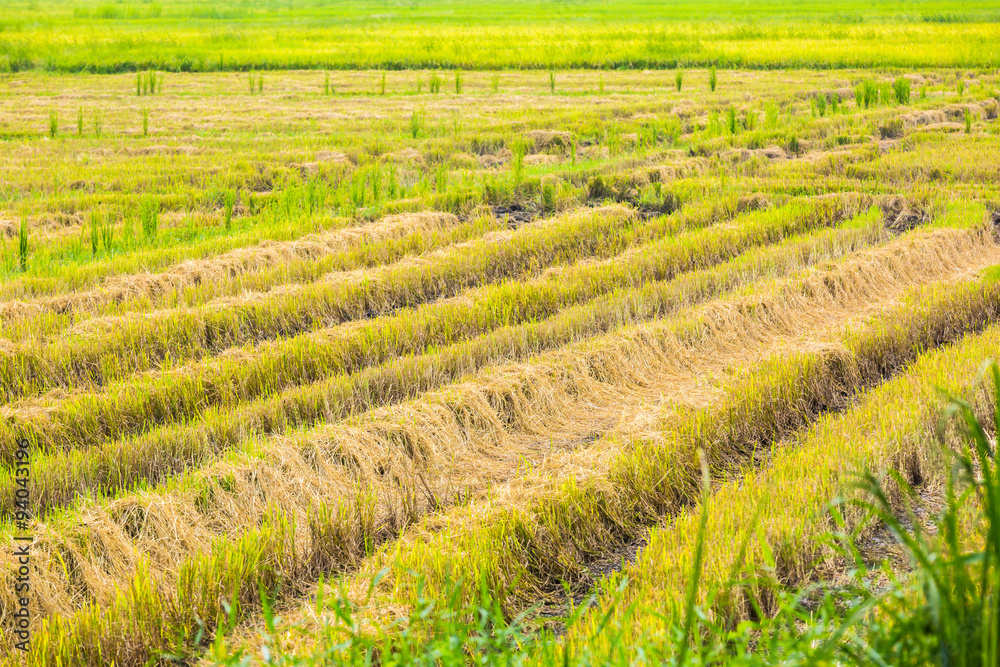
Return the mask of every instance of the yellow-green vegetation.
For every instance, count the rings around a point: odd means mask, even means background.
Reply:
[[[953,645],[897,615],[918,588],[891,588],[925,576],[896,558],[857,587],[859,536],[906,545],[914,524],[893,524],[912,495],[954,510],[986,460],[967,451],[960,482],[947,452],[991,439],[940,422],[941,386],[973,399],[971,416],[991,417],[993,392],[975,373],[1000,347],[1000,88],[996,9],[985,3],[932,2],[796,6],[632,3],[391,3],[58,3],[42,1],[5,6],[0,38],[0,540],[30,539],[30,646],[16,646],[18,556],[5,546],[0,557],[0,651],[10,665],[294,664],[718,664],[795,655],[810,665],[856,616],[938,647]],[[993,543],[978,513],[943,524],[952,552]],[[863,499],[884,489],[884,510],[871,525]],[[915,639],[882,662],[901,665],[925,646]],[[868,633],[872,652],[893,643]],[[865,492],[849,483],[870,472]]]
[[[264,94],[262,69],[538,69],[540,82],[549,87],[551,68],[657,68],[714,64],[725,67],[854,66],[995,66],[998,54],[995,26],[1000,14],[994,4],[987,1],[927,0],[868,3],[850,0],[836,4],[774,1],[749,4],[727,0],[718,3],[690,0],[666,4],[635,0],[610,3],[583,0],[569,4],[527,0],[504,4],[483,0],[431,1],[407,4],[368,0],[346,3],[312,0],[291,5],[270,0],[253,4],[175,0],[136,4],[86,0],[69,5],[51,0],[22,1],[6,5],[0,44],[0,66],[7,71],[34,69],[62,72],[128,72],[133,96],[160,96],[170,85],[157,70],[176,72],[233,70],[241,72],[239,93]],[[440,86],[450,75],[430,79],[427,92],[468,90],[461,76],[454,77],[455,86]],[[393,85],[376,78],[367,92],[380,93]],[[338,85],[322,86],[323,91],[342,92]]]

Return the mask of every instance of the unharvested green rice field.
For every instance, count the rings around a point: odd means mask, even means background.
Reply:
[[[997,391],[986,362],[1000,355],[1000,12],[991,2],[716,3],[464,1],[118,2],[6,2],[0,14],[0,648],[4,665],[141,667],[155,665],[991,665],[1000,653],[1000,478],[992,461]]]

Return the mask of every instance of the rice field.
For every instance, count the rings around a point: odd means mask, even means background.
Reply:
[[[720,664],[739,658],[732,634],[726,659],[707,658],[708,630],[690,632],[693,610],[732,632],[789,608],[783,592],[850,578],[856,570],[831,534],[891,543],[856,505],[835,505],[863,472],[884,486],[891,511],[905,514],[909,488],[936,507],[954,498],[947,454],[965,442],[944,419],[947,389],[987,420],[996,393],[980,371],[1000,350],[1000,35],[990,3],[847,5],[835,16],[807,2],[793,10],[764,3],[726,22],[699,2],[667,7],[630,3],[646,20],[622,18],[601,3],[513,3],[506,16],[493,3],[207,4],[184,2],[68,5],[14,2],[0,22],[0,455],[0,664],[46,666],[421,664]],[[987,542],[981,522],[965,515],[955,544]],[[878,581],[905,579],[912,568],[890,558]],[[487,26],[498,31],[495,50],[477,41]],[[765,655],[763,633],[756,631],[747,655]],[[821,612],[807,604],[795,635]],[[471,637],[457,630],[482,617]]]

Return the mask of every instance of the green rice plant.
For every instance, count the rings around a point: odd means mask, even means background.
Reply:
[[[430,78],[429,89],[432,94],[437,94],[440,90],[442,80],[436,72],[433,72]]]
[[[959,75],[956,86],[957,93],[960,98],[963,97],[965,89],[965,80]]]
[[[148,136],[149,128],[149,109],[145,108],[141,110],[142,126],[142,136],[144,137]]]
[[[522,140],[518,139],[512,147],[511,171],[514,184],[519,186],[523,178],[524,158],[528,149],[528,143]]]
[[[377,204],[383,200],[383,187],[382,182],[383,174],[381,165],[376,164],[370,169],[371,181],[372,202]]]
[[[227,189],[224,194],[224,198],[223,202],[224,206],[224,226],[227,231],[231,231],[234,212],[237,196],[235,190],[231,189]]]
[[[143,78],[142,73],[137,71],[135,74],[135,78],[136,96],[141,96],[143,87]]]
[[[675,82],[676,89],[679,93],[682,89],[683,75],[683,71],[678,68],[675,74]]]
[[[920,99],[922,100],[926,100],[927,98],[927,91],[928,89],[926,84],[922,84],[920,87],[919,91]]]
[[[767,103],[765,106],[765,124],[768,129],[776,129],[778,126],[778,120],[779,110],[777,104],[772,101]]]
[[[734,135],[738,132],[738,128],[736,112],[734,107],[730,106],[726,112],[726,127],[729,134]]]
[[[965,126],[965,130],[967,134],[970,134],[972,130],[972,114],[968,106],[966,106],[963,111],[963,114]]]
[[[95,138],[100,138],[102,129],[102,119],[100,111],[96,110],[95,109],[93,122],[94,126],[94,132]]]
[[[550,93],[555,94],[555,72],[550,69],[549,76],[549,83]]]
[[[248,81],[249,91],[250,95],[253,95],[255,91],[255,83],[254,74],[253,70],[248,70]]]
[[[49,132],[48,130],[49,137],[54,139],[58,133],[58,113],[56,109],[52,108],[49,111]]]
[[[717,85],[717,75],[716,68],[714,65],[710,68],[709,75],[709,87],[711,92],[715,92]]]
[[[435,170],[435,187],[437,192],[442,193],[447,190],[448,176],[447,164],[441,163]]]
[[[397,198],[400,194],[400,186],[398,177],[396,164],[389,164],[387,170],[387,182],[386,197],[390,200]]]
[[[258,94],[262,94],[263,90],[263,72],[259,72],[257,78],[257,90]]]
[[[595,201],[603,201],[611,199],[615,193],[611,185],[602,176],[598,175],[590,178],[588,182],[588,199]]]
[[[797,135],[792,135],[788,141],[787,146],[787,151],[792,154],[797,155],[801,153],[801,146]]]
[[[103,210],[95,209],[90,212],[90,238],[91,242],[92,256],[96,256],[98,252],[100,243],[100,231],[103,227]]]
[[[840,93],[835,91],[830,94],[831,113],[835,114],[839,112],[840,102]]]
[[[858,84],[855,89],[855,97],[856,103],[859,109],[863,108],[868,109],[877,105],[879,96],[879,87],[873,79],[866,79]]]
[[[301,199],[297,188],[288,188],[284,190],[276,201],[272,210],[275,215],[287,219],[292,219],[297,218],[301,209]],[[194,210],[193,202],[189,209]]]
[[[621,133],[618,127],[616,125],[609,128],[606,133],[604,142],[608,148],[611,155],[614,156],[618,156],[622,150],[622,142]]]
[[[149,242],[155,241],[158,229],[159,209],[159,203],[152,195],[146,195],[140,201],[139,216],[145,239]]]
[[[106,253],[110,254],[113,250],[114,223],[114,219],[113,215],[102,211],[101,218],[101,225],[100,229],[102,242]]]
[[[681,137],[684,129],[679,119],[675,117],[669,117],[663,121],[661,129],[666,140],[670,145],[675,145]]]
[[[22,273],[27,271],[28,244],[29,234],[28,222],[26,213],[21,215],[18,237],[19,243],[18,261],[19,267]]]
[[[547,214],[551,214],[555,211],[556,201],[556,193],[555,184],[550,181],[544,181],[541,185],[539,193],[540,199],[540,205],[543,212]]]
[[[414,109],[411,113],[410,120],[410,131],[412,138],[417,139],[421,132],[424,124],[425,111],[421,110]]]
[[[659,128],[657,124],[653,122],[648,122],[641,125],[636,133],[637,141],[637,146],[642,147],[655,147],[659,142]]]
[[[76,120],[77,130],[77,134],[82,137],[83,133],[83,110],[81,105],[77,110],[77,116]]]
[[[815,98],[817,112],[820,117],[824,117],[826,114],[827,102],[827,98],[825,93],[818,93]]]
[[[324,87],[324,95],[330,95],[334,92],[331,86],[330,75],[329,71],[325,72]]]
[[[895,94],[892,83],[887,82],[883,82],[879,84],[879,97],[881,105],[889,106],[895,102]]]
[[[386,74],[383,72],[381,76],[380,87],[380,93],[381,95],[385,95],[386,89]]]
[[[706,133],[709,137],[713,137],[721,135],[724,130],[724,124],[721,114],[714,112],[709,113],[705,129]]]
[[[320,186],[315,179],[310,178],[305,187],[305,210],[306,216],[311,217],[320,209],[325,199],[325,193],[321,191]]]
[[[933,664],[946,655],[957,664],[996,664],[1000,650],[1000,605],[996,601],[1000,576],[1000,483],[990,434],[1000,422],[1000,369],[989,359],[980,372],[991,387],[993,407],[983,410],[981,400],[973,403],[949,393],[941,429],[953,427],[960,436],[941,436],[943,458],[949,463],[944,472],[944,508],[934,513],[931,527],[915,514],[921,507],[919,490],[904,475],[892,470],[886,480],[869,471],[859,472],[847,505],[859,509],[878,523],[903,547],[914,567],[913,576],[894,581],[895,596],[874,600],[877,613],[886,619],[877,632],[866,633],[871,654],[910,664]],[[986,524],[983,530],[967,529],[970,514]],[[970,532],[975,532],[973,549],[968,548]],[[855,550],[855,561],[860,561],[860,550]],[[958,446],[948,442],[960,438]]]
[[[4,300],[0,337],[10,341],[0,360],[3,378],[21,394],[7,398],[16,424],[23,418],[50,442],[95,447],[95,451],[64,459],[41,458],[39,489],[55,479],[53,488],[72,501],[72,479],[81,495],[101,496],[104,481],[114,493],[115,471],[122,471],[125,486],[142,481],[142,472],[155,464],[127,434],[169,426],[177,444],[172,451],[164,433],[141,442],[163,444],[165,475],[178,471],[184,461],[196,466],[221,453],[215,445],[244,442],[214,436],[192,447],[186,460],[182,450],[195,439],[195,425],[222,430],[221,420],[290,419],[290,423],[308,425],[325,418],[308,403],[324,396],[318,388],[291,390],[322,371],[329,377],[367,371],[388,354],[403,358],[471,338],[497,325],[553,318],[552,309],[579,305],[583,294],[605,289],[638,290],[654,269],[607,254],[611,244],[645,253],[637,236],[625,243],[614,226],[599,229],[611,237],[606,247],[578,236],[558,246],[562,254],[537,256],[493,274],[489,266],[463,263],[452,251],[430,252],[456,241],[470,241],[467,252],[484,252],[477,235],[497,231],[498,246],[508,242],[506,226],[521,229],[563,224],[560,218],[525,225],[532,216],[585,203],[589,179],[602,178],[611,200],[627,202],[643,219],[671,202],[684,202],[683,214],[712,196],[725,203],[721,210],[758,206],[761,198],[747,197],[756,191],[779,203],[791,194],[827,194],[850,190],[884,199],[891,193],[920,208],[912,197],[947,194],[958,203],[967,199],[963,193],[989,199],[993,165],[986,134],[969,139],[935,129],[914,131],[902,150],[874,151],[869,134],[896,114],[890,109],[822,120],[802,116],[803,102],[818,89],[832,89],[852,74],[821,71],[790,84],[767,70],[748,73],[767,93],[760,104],[783,102],[788,105],[774,131],[750,131],[753,120],[745,111],[735,124],[748,130],[745,138],[710,137],[699,129],[705,118],[740,102],[692,93],[669,109],[647,95],[657,84],[662,92],[662,76],[609,72],[614,90],[628,92],[609,102],[586,94],[586,83],[551,109],[543,105],[529,122],[519,118],[513,98],[494,97],[488,113],[478,116],[470,137],[448,105],[432,138],[423,133],[419,142],[406,139],[405,117],[392,120],[390,108],[363,124],[350,113],[336,119],[334,134],[302,136],[286,151],[282,132],[326,128],[325,120],[290,111],[291,96],[271,111],[279,132],[246,142],[265,122],[251,114],[242,119],[244,131],[205,135],[219,150],[187,140],[184,117],[173,109],[190,104],[201,114],[209,108],[197,92],[211,87],[211,79],[185,74],[184,96],[167,100],[161,135],[179,138],[169,146],[138,146],[115,136],[89,140],[63,168],[53,171],[59,142],[41,142],[20,167],[15,160],[9,195],[39,214],[41,234],[31,242],[31,273],[17,273],[16,251],[8,254],[7,279],[0,282]],[[509,220],[463,227],[465,235],[434,232],[393,236],[388,244],[369,236],[366,221],[384,213],[407,213],[436,208],[471,216],[484,203],[520,211]],[[86,253],[86,223],[70,222],[97,209],[136,218],[142,194],[155,192],[160,204],[177,214],[166,215],[156,248],[135,243],[128,224],[114,232],[114,251],[103,240],[103,227],[97,244],[105,253]],[[549,134],[579,138],[588,166],[579,172],[575,142],[570,142],[567,159],[520,173],[518,186],[501,165],[520,133],[537,129],[538,152],[557,152],[543,145]],[[365,197],[383,201],[363,211],[350,209],[351,174],[361,170],[374,181],[373,165],[400,163],[399,195],[386,202],[393,187],[373,187]],[[222,356],[230,386],[218,383],[222,369],[199,390],[197,382],[180,381],[196,398],[189,400],[133,374],[148,372],[165,386],[184,373],[216,372],[213,358],[232,345],[246,346]],[[236,233],[224,234],[212,209],[223,204],[225,187],[244,188],[240,208],[248,213]],[[771,151],[750,155],[744,150],[790,144],[789,137],[803,138],[815,149],[810,160],[782,160]],[[649,120],[666,116],[683,134],[677,147],[697,160],[648,148],[661,145],[667,121]],[[270,347],[272,339],[294,339],[301,358],[329,354],[323,362],[301,362],[300,371],[292,371],[293,343],[282,347],[282,357]],[[328,249],[325,231],[341,229],[359,239],[343,252]],[[311,261],[293,253],[286,267],[270,257],[281,257],[296,239],[321,255]],[[636,312],[652,313],[654,287],[630,293]],[[552,274],[571,276],[566,285],[534,284],[534,277],[556,261]],[[446,197],[439,197],[434,186],[443,163],[454,169]],[[591,257],[610,266],[586,275],[595,285],[587,287],[575,263],[588,264]],[[482,297],[514,315],[495,315],[465,302]],[[351,343],[319,345],[308,332],[315,330],[330,338],[348,337]],[[401,266],[347,275],[344,271],[378,266],[386,259]],[[403,269],[410,263],[432,275],[425,284]],[[111,118],[112,128],[128,128],[127,107]],[[919,122],[934,122],[937,107],[910,114]],[[990,103],[977,92],[974,113],[990,114]],[[41,408],[59,428],[29,416],[29,408]],[[377,341],[363,354],[354,329]],[[456,296],[452,311],[422,308]],[[286,432],[289,425],[276,422],[252,433]],[[247,407],[254,393],[281,401]],[[559,335],[584,336],[590,330],[575,324]],[[331,283],[352,283],[364,279],[374,286],[330,288]],[[195,264],[183,266],[202,283],[191,282],[175,268],[190,260]],[[273,240],[281,246],[254,253],[253,244]],[[630,301],[615,301],[617,308],[633,318]],[[557,64],[540,59],[536,69],[553,72]],[[429,374],[439,368],[437,358],[420,367]],[[259,354],[275,364],[274,373],[257,361]],[[953,119],[946,95],[937,106]],[[713,219],[739,227],[726,212]],[[223,157],[225,146],[238,148],[231,161]],[[35,399],[53,385],[67,389]],[[494,291],[492,281],[506,284],[510,292]],[[65,84],[72,105],[76,84]],[[353,110],[365,102],[352,99],[344,102]],[[700,262],[706,255],[697,247],[690,252]],[[216,275],[205,270],[218,255]],[[334,329],[344,316],[357,322]],[[123,442],[106,442],[114,433],[122,434]],[[64,426],[72,423],[72,405],[81,426]],[[335,400],[330,414],[345,414]],[[341,154],[319,155],[333,145]],[[390,279],[399,281],[406,289],[387,286]],[[305,403],[300,423],[293,412]],[[517,76],[530,87],[531,73]],[[262,380],[240,384],[253,373]],[[254,261],[237,260],[239,249]],[[93,424],[120,418],[120,425]],[[65,471],[66,484],[58,482],[58,470]],[[392,375],[366,375],[395,382]],[[236,359],[255,370],[237,369]],[[393,402],[398,395],[386,393],[379,396]],[[456,66],[427,60],[444,69]],[[719,256],[732,250],[722,243]],[[386,227],[409,224],[390,220]],[[25,86],[36,86],[31,75]]]
[[[130,208],[127,208],[122,211],[122,228],[120,236],[121,240],[119,244],[120,249],[124,252],[132,252],[138,245],[135,230],[135,220],[137,216],[135,211]]]
[[[350,183],[350,201],[351,205],[355,210],[363,208],[367,202],[367,172],[363,170],[358,170],[352,175]]]
[[[491,92],[495,94],[499,92],[500,84],[500,75],[497,71],[491,74]]]
[[[640,192],[638,200],[638,205],[641,211],[648,213],[669,213],[676,210],[680,207],[680,203],[676,195],[672,192],[668,191],[664,191],[661,182],[656,182],[647,188],[643,188]]]
[[[149,84],[149,90],[151,95],[155,95],[159,89],[161,90],[162,79],[162,75],[158,75],[158,73],[154,70],[148,72]]]
[[[156,247],[147,247],[127,256],[119,255],[111,262],[87,262],[79,266],[79,270],[66,273],[60,278],[73,284],[75,288],[88,289],[98,282],[117,273],[143,272],[148,270],[169,269],[174,263],[193,258],[209,258],[247,244],[252,245],[266,240],[287,241],[303,235],[301,225],[296,221],[277,220],[269,212],[273,207],[263,207],[259,199],[251,198],[247,201],[248,215],[259,216],[267,214],[274,223],[248,227],[238,235],[210,234],[191,243],[178,244],[175,237]],[[372,247],[367,247],[359,257],[339,256],[338,261],[361,261],[369,265],[377,264]],[[417,236],[408,236],[410,247],[423,248],[439,243],[444,243],[444,239],[432,234],[425,242]],[[324,217],[312,221],[317,229],[336,229],[347,222],[342,219]],[[33,283],[44,282],[43,288],[36,291],[38,295],[55,294],[64,288],[49,278]],[[224,280],[219,282],[202,282],[197,291],[203,294],[215,291],[218,286],[224,289],[231,284]],[[309,270],[321,271],[307,280],[315,280],[323,273],[322,264],[312,266]],[[34,320],[39,324],[44,321],[55,326],[57,320],[47,317]],[[403,248],[390,244],[392,253],[405,252]],[[267,272],[266,280],[277,280],[277,273]],[[481,229],[481,222],[474,222],[469,229]],[[85,308],[82,301],[76,301],[73,308]],[[136,301],[130,299],[132,309],[140,307]],[[103,299],[97,302],[89,301],[100,309]],[[11,288],[11,283],[4,283],[4,287]],[[379,253],[384,248],[376,245]],[[70,245],[77,245],[75,238]]]
[[[457,95],[462,93],[462,74],[461,70],[455,70],[455,92]]]
[[[910,104],[911,86],[910,82],[906,77],[900,76],[894,81],[893,86],[896,102],[899,104]]]
[[[433,176],[431,173],[430,178],[430,183],[433,183]],[[100,265],[91,265],[95,268],[96,268]],[[119,258],[123,260],[128,258],[122,257]],[[161,244],[162,245],[158,246],[160,248],[165,247]],[[154,265],[147,265],[151,267],[152,269]],[[150,250],[149,252],[155,252],[151,250]],[[124,266],[120,264],[119,264],[118,266]],[[135,226],[138,228],[138,225]],[[345,189],[346,191],[346,186]],[[188,219],[190,218],[185,218]],[[145,261],[147,260],[142,260]]]
[[[863,82],[865,108],[872,108],[878,105],[880,93],[878,84],[874,80],[868,79]]]

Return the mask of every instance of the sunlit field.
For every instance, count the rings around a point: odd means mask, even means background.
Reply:
[[[982,364],[1000,352],[1000,11],[987,2],[818,4],[523,2],[57,3],[10,3],[0,17],[0,463],[0,649],[9,665],[658,664],[919,664],[991,664],[1000,648],[991,457],[995,389]],[[984,424],[984,448],[953,418],[959,396]],[[949,595],[979,615],[954,626],[933,619]],[[18,538],[30,546],[30,598],[19,592]],[[15,632],[22,607],[30,614],[30,643]]]
[[[263,69],[364,69],[465,68],[472,69],[661,68],[706,66],[760,68],[818,67],[996,67],[1000,62],[1000,11],[995,2],[947,0],[837,2],[766,0],[762,2],[683,0],[679,2],[574,0],[493,2],[489,1],[319,0],[239,2],[184,0],[98,1],[10,0],[0,16],[0,71],[40,70],[58,72],[114,73],[152,68],[174,72]]]

